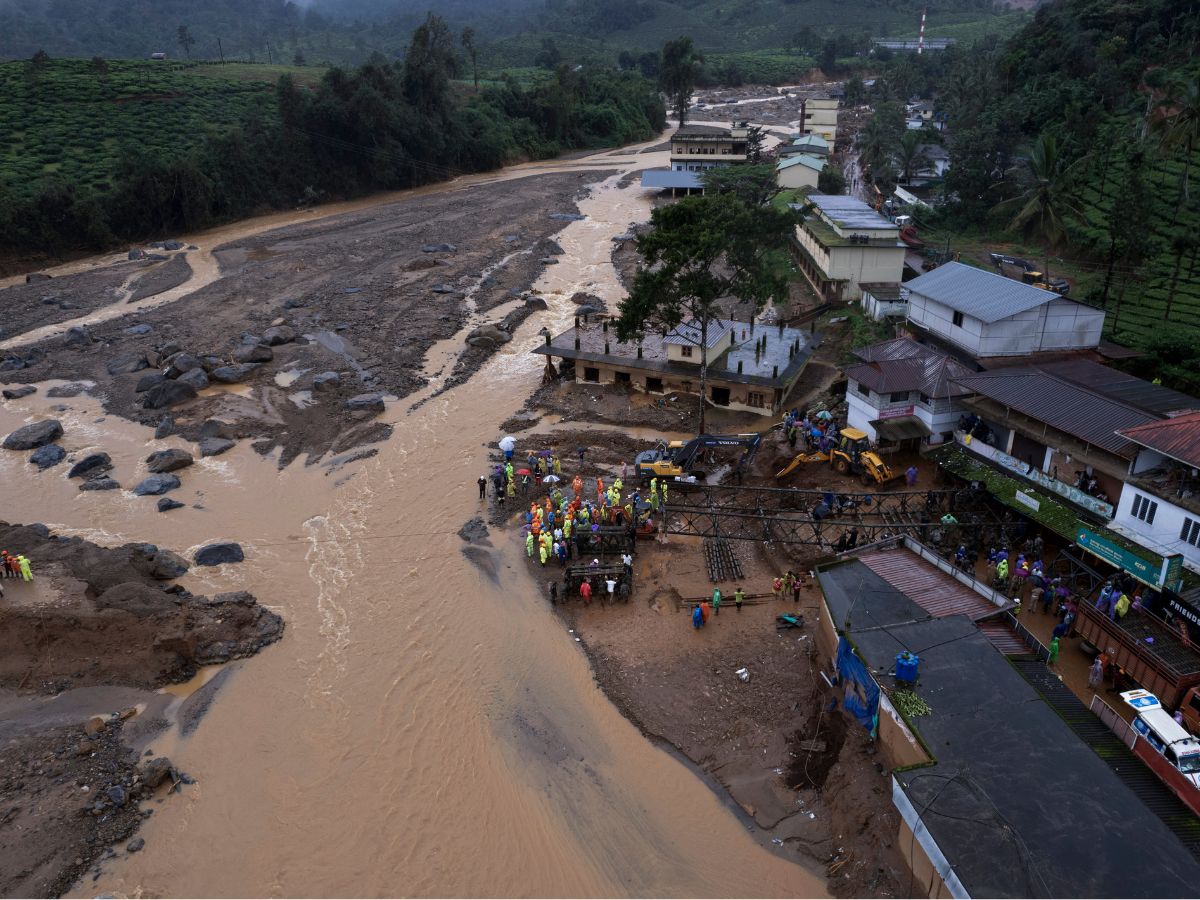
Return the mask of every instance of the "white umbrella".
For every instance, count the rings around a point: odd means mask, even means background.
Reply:
[[[515,438],[511,436],[506,436],[499,441],[499,448],[503,451],[508,452],[514,449],[516,442]]]
[[[559,476],[553,475],[547,475],[541,480],[545,484],[551,484],[559,482],[561,480]]]

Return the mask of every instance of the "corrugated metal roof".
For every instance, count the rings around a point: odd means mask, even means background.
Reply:
[[[702,328],[694,319],[686,322],[682,322],[670,331],[663,339],[663,344],[668,344],[690,346],[699,346],[701,342]],[[707,331],[707,346],[711,348],[720,343],[737,324],[731,320],[714,319],[709,320]]]
[[[818,171],[822,170],[825,164],[825,160],[806,154],[801,154],[795,155],[781,161],[777,165],[777,170],[781,171],[796,165],[802,165],[813,170]]]
[[[1200,468],[1200,412],[1192,412],[1164,420],[1149,423],[1121,430],[1120,434],[1139,444],[1150,448],[1179,461]]]
[[[856,354],[866,362],[844,368],[845,375],[879,393],[916,390],[930,397],[943,398],[966,395],[970,390],[955,383],[958,378],[975,373],[974,371],[946,354],[906,338],[900,338],[856,350]]]
[[[1114,432],[1158,420],[1159,416],[1132,407],[1038,368],[1025,367],[1017,369],[1001,369],[958,378],[957,383],[983,396],[1090,444],[1127,458],[1134,456],[1131,442]]]
[[[646,188],[681,188],[698,189],[704,187],[698,174],[694,172],[672,170],[674,169],[649,169],[643,171],[641,177],[641,187]]]
[[[978,628],[999,651],[1006,656],[1023,656],[1032,655],[1032,651],[1024,642],[1010,623],[1005,620],[993,620],[979,623]]]
[[[815,205],[825,216],[838,225],[845,228],[870,230],[877,229],[896,229],[896,225],[877,212],[867,203],[847,195],[830,195],[810,193],[806,199]]]
[[[807,146],[814,146],[828,149],[829,145],[828,141],[822,136],[815,134],[808,134],[799,137],[792,141],[792,146],[800,147]]]
[[[867,551],[858,555],[859,560],[893,587],[936,617],[965,615],[976,621],[996,615],[1003,610],[954,578],[933,567],[915,554],[905,549]]]
[[[955,262],[948,262],[906,283],[908,289],[986,323],[992,323],[1021,313],[1060,298],[1057,294],[993,273]]]
[[[1160,415],[1167,415],[1185,410],[1200,409],[1200,400],[1087,359],[1076,359],[1039,364],[1039,368],[1128,405]]]

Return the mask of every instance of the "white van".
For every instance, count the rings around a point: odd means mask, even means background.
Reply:
[[[1200,742],[1190,734],[1165,711],[1155,695],[1147,691],[1140,689],[1121,693],[1121,698],[1138,713],[1132,724],[1134,729],[1190,781],[1195,787],[1200,788]]]

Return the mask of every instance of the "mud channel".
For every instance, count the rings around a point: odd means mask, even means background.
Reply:
[[[649,146],[524,167],[401,195],[253,221],[186,238],[191,278],[153,295],[106,304],[8,338],[4,349],[17,355],[42,342],[46,354],[4,374],[8,384],[34,381],[40,390],[0,408],[0,433],[50,415],[63,423],[67,463],[97,449],[110,454],[113,478],[126,488],[145,476],[146,454],[164,448],[192,449],[203,419],[218,416],[247,438],[219,456],[197,458],[171,496],[185,505],[167,514],[127,490],[81,492],[62,465],[37,473],[21,453],[0,453],[9,506],[24,518],[107,547],[148,540],[187,557],[211,541],[236,541],[244,548],[245,562],[190,570],[177,583],[199,596],[247,590],[287,624],[283,639],[251,658],[200,671],[194,680],[154,695],[163,729],[130,743],[168,758],[192,779],[141,824],[139,853],[124,846],[72,890],[77,896],[482,895],[819,896],[825,880],[781,855],[687,766],[647,741],[597,686],[589,662],[503,535],[463,555],[462,522],[481,512],[474,480],[488,467],[488,445],[540,383],[539,330],[566,328],[581,290],[614,304],[621,294],[611,260],[612,238],[649,215],[649,201],[627,174],[667,161]],[[470,253],[470,264],[454,270],[446,322],[419,319],[417,336],[354,311],[342,317],[362,344],[377,330],[396,358],[372,371],[385,404],[370,458],[336,458],[334,436],[359,422],[335,414],[304,438],[307,414],[254,415],[247,405],[289,406],[270,392],[301,387],[289,373],[325,362],[304,354],[333,353],[345,382],[368,383],[336,341],[292,341],[245,384],[210,389],[175,411],[181,428],[163,439],[131,402],[127,375],[109,376],[105,362],[134,336],[152,344],[177,335],[221,354],[243,328],[258,332],[294,298],[286,314],[327,317],[338,290],[394,282],[424,232],[388,257],[389,224],[412,211],[419,229],[438,227],[438,210],[421,204],[436,195],[449,214],[462,210],[460,251],[429,254],[448,258]],[[325,218],[336,215],[364,216],[367,253],[338,243],[354,283],[331,282],[277,267],[314,253]],[[473,374],[460,368],[466,333],[522,305],[529,290],[545,300]],[[469,244],[472,216],[494,202],[516,204],[492,221],[500,240],[488,249]],[[110,712],[129,705],[125,696],[73,696],[70,716]],[[49,271],[56,276],[104,269],[117,261],[111,256]],[[525,264],[551,236],[561,249],[556,263]],[[79,351],[58,348],[71,327],[86,327],[92,335]],[[79,379],[85,389],[49,398],[50,377]],[[544,219],[573,199],[583,220]],[[490,301],[478,295],[488,272],[499,280]],[[502,235],[525,231],[520,248],[505,248]],[[524,189],[535,199],[535,219],[519,198]],[[151,324],[151,335],[126,335],[134,324]],[[286,453],[307,457],[281,466]],[[298,333],[322,323],[296,322]]]

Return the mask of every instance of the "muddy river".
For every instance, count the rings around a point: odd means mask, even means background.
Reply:
[[[21,455],[0,456],[11,519],[37,521],[108,544],[147,539],[181,552],[216,539],[238,540],[247,549],[245,564],[191,572],[182,583],[201,594],[246,588],[285,617],[284,640],[232,668],[200,726],[185,738],[174,728],[151,742],[198,782],[160,806],[143,828],[144,851],[109,862],[99,880],[78,885],[80,896],[481,895],[824,895],[824,881],[762,847],[743,821],[691,770],[644,738],[596,688],[585,656],[517,559],[511,535],[493,534],[492,573],[463,555],[457,529],[481,510],[474,480],[488,468],[485,444],[539,383],[542,359],[528,353],[542,327],[565,328],[574,308],[566,298],[582,289],[614,302],[620,293],[610,259],[611,237],[649,216],[649,201],[637,185],[620,188],[621,175],[605,178],[579,206],[586,219],[571,223],[557,237],[565,252],[536,285],[550,303],[466,384],[434,396],[462,336],[430,352],[427,367],[434,383],[419,395],[390,403],[383,417],[397,428],[378,456],[336,473],[295,463],[283,471],[244,444],[225,456],[198,461],[178,499],[204,508],[163,516],[149,499],[122,492],[82,493],[64,477],[27,479]],[[92,445],[112,454],[118,479],[129,484],[150,443],[151,431],[110,416],[87,396],[70,400],[62,418],[70,450]],[[393,195],[300,213],[266,217],[191,237],[194,277],[184,288],[146,303],[168,302],[218,277],[211,250],[218,242],[399,197]],[[424,189],[452,194],[472,183],[571,169],[634,171],[667,162],[663,154],[626,152],[523,167]],[[55,402],[39,393],[0,410],[3,432]],[[122,315],[132,307],[114,304],[86,318]],[[110,258],[63,267],[75,271]]]

